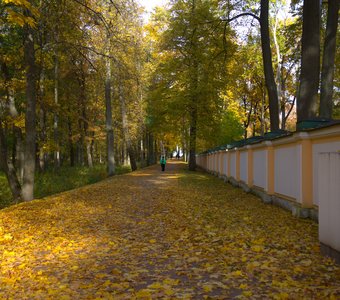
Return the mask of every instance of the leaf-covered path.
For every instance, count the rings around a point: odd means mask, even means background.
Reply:
[[[203,299],[207,298],[226,299],[240,298],[263,299],[335,299],[340,297],[340,269],[319,254],[317,225],[311,221],[298,219],[279,208],[264,204],[257,198],[225,184],[220,180],[203,173],[191,173],[183,170],[184,163],[170,162],[164,174],[155,166],[137,172],[111,178],[103,182],[45,199],[19,205],[0,211],[0,299]]]

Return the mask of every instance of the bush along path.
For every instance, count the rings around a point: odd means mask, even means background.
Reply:
[[[296,219],[282,209],[264,204],[257,198],[232,187],[209,175],[197,172],[186,172],[184,163],[170,162],[164,173],[156,166],[125,175],[113,177],[99,183],[44,199],[11,207],[0,212],[0,299],[238,299],[340,299],[340,269],[330,260],[319,255],[317,224],[307,220]]]

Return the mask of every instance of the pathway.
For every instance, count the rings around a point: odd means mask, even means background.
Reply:
[[[319,254],[316,223],[306,220],[296,219],[282,209],[264,204],[257,198],[225,184],[220,180],[204,173],[185,171],[186,164],[170,160],[164,173],[156,166],[125,175],[113,177],[102,182],[41,200],[13,207],[0,211],[0,299],[212,299],[250,298],[255,299],[340,299],[340,269]]]

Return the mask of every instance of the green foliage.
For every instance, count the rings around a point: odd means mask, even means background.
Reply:
[[[216,1],[174,1],[170,10],[166,13],[161,10],[157,11],[151,20],[151,24],[147,27],[149,40],[151,44],[150,51],[150,61],[148,65],[148,75],[149,89],[147,96],[149,118],[152,119],[151,129],[161,137],[179,141],[188,140],[188,129],[193,120],[191,115],[194,106],[197,106],[197,126],[198,150],[208,144],[215,144],[218,140],[222,141],[230,138],[222,135],[225,131],[219,129],[226,125],[221,123],[228,113],[222,94],[225,90],[230,80],[232,72],[231,62],[237,47],[232,38],[233,33],[228,25],[225,29],[223,24],[219,21],[224,12]],[[222,136],[215,133],[220,132]]]
[[[92,168],[84,167],[62,167],[55,171],[51,169],[43,173],[37,173],[35,180],[35,196],[37,199],[62,192],[98,182],[106,178],[107,178],[106,165],[96,165]],[[11,200],[11,194],[9,189],[7,180],[3,173],[0,173],[0,209],[14,204]],[[116,173],[117,175],[126,173],[131,171],[130,166],[116,166]]]

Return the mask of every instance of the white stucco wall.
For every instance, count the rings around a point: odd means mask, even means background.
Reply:
[[[218,153],[215,153],[215,166],[214,171],[217,172],[218,172],[218,164],[219,158],[218,157]]]
[[[318,183],[319,165],[318,161],[319,157],[319,153],[332,152],[336,152],[340,151],[340,141],[335,141],[333,142],[329,142],[323,143],[313,144],[313,201],[315,205],[319,205],[319,193],[318,189],[319,184]],[[340,195],[339,197],[339,202],[340,200]],[[340,186],[340,181],[339,184]]]
[[[253,179],[254,185],[260,187],[264,189],[266,189],[267,185],[267,151],[265,150],[255,150],[253,153],[253,170],[254,174],[253,175]]]
[[[274,188],[275,192],[284,195],[294,198],[299,202],[301,202],[300,196],[301,170],[301,161],[299,153],[301,150],[301,146],[294,146],[275,149],[274,170],[275,177],[274,184]]]
[[[219,162],[218,171],[221,175],[222,173],[222,166],[223,168],[222,161],[223,161],[222,156],[222,152],[219,152],[219,160],[218,164]]]
[[[223,166],[222,171],[223,175],[227,175],[227,152],[224,152],[223,155],[223,160],[222,158],[223,164]]]
[[[340,208],[340,153],[336,152],[330,153],[324,152],[320,152],[317,156],[318,163],[317,164],[319,172],[316,177],[318,177],[318,198],[322,199],[319,206],[319,237],[320,241],[338,251],[340,251]]]
[[[248,179],[248,151],[243,151],[241,152],[240,153],[240,178],[243,182],[247,183]]]
[[[230,175],[236,179],[236,153],[234,150],[232,153],[231,151],[230,162],[230,170],[231,174]]]

